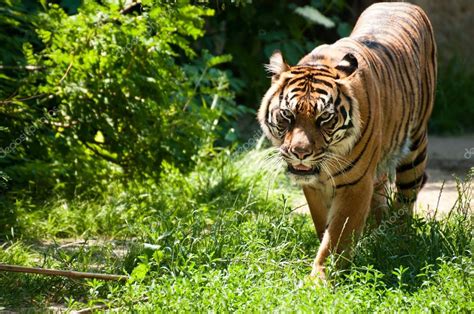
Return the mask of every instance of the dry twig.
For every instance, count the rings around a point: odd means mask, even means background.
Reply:
[[[129,277],[124,275],[114,275],[98,273],[82,272],[65,270],[43,269],[45,268],[29,267],[21,266],[4,264],[0,264],[0,271],[14,272],[27,273],[32,273],[51,276],[60,276],[72,278],[88,278],[93,279],[108,280],[125,281],[129,279]]]

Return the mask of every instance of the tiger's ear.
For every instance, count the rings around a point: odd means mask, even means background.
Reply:
[[[280,51],[279,52],[278,50],[274,52],[270,58],[269,62],[270,63],[265,65],[266,70],[272,75],[272,82],[278,80],[281,74],[286,71],[290,68],[288,64],[284,61],[283,57]]]
[[[347,53],[335,68],[338,70],[340,78],[343,78],[348,77],[354,73],[358,68],[358,63],[357,59],[353,54],[349,53]]]

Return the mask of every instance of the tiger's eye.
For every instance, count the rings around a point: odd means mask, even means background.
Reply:
[[[280,114],[281,112],[282,117],[286,119],[291,119],[292,117],[292,112],[290,110],[286,109],[281,109]]]
[[[290,110],[286,109],[280,109],[279,111],[279,115],[278,120],[286,124],[290,124],[292,123],[294,118],[293,114]]]
[[[317,125],[321,126],[331,120],[334,114],[330,112],[326,111],[325,111],[321,113],[317,119],[316,122]]]
[[[331,115],[332,114],[326,111],[322,113],[321,114],[319,117],[321,120],[325,120],[329,118]]]

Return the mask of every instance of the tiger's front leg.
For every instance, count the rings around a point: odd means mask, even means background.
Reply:
[[[328,214],[329,212],[327,203],[326,198],[327,200],[326,194],[320,189],[315,188],[311,186],[303,186],[303,190],[311,215],[316,231],[320,241],[322,241],[326,227]]]
[[[368,174],[356,184],[344,186],[336,190],[336,194],[332,204],[320,246],[312,268],[311,277],[320,279],[325,281],[326,277],[325,270],[325,264],[329,255],[335,253],[342,253],[344,257],[350,255],[352,240],[356,238],[363,230],[370,208],[373,191],[373,180]]]

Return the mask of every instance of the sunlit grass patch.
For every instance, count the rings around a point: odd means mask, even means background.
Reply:
[[[129,274],[132,278],[126,283],[44,277],[35,275],[0,273],[0,286],[4,291],[0,303],[13,308],[46,306],[59,303],[75,309],[99,305],[122,311],[183,311],[194,312],[215,311],[221,312],[274,311],[297,312],[331,311],[335,312],[386,311],[472,311],[472,214],[466,198],[471,196],[461,188],[457,207],[441,220],[420,216],[404,226],[390,225],[381,232],[369,231],[359,243],[353,260],[345,270],[332,270],[330,286],[318,286],[307,278],[318,244],[311,218],[307,215],[295,214],[288,197],[293,192],[285,178],[275,170],[269,171],[259,164],[269,153],[251,151],[239,156],[221,153],[211,161],[198,164],[195,171],[185,177],[173,166],[165,165],[160,184],[147,183],[111,184],[108,192],[93,199],[52,200],[38,208],[16,204],[24,217],[14,235],[8,235],[0,250],[0,262],[14,264],[108,273]]]

